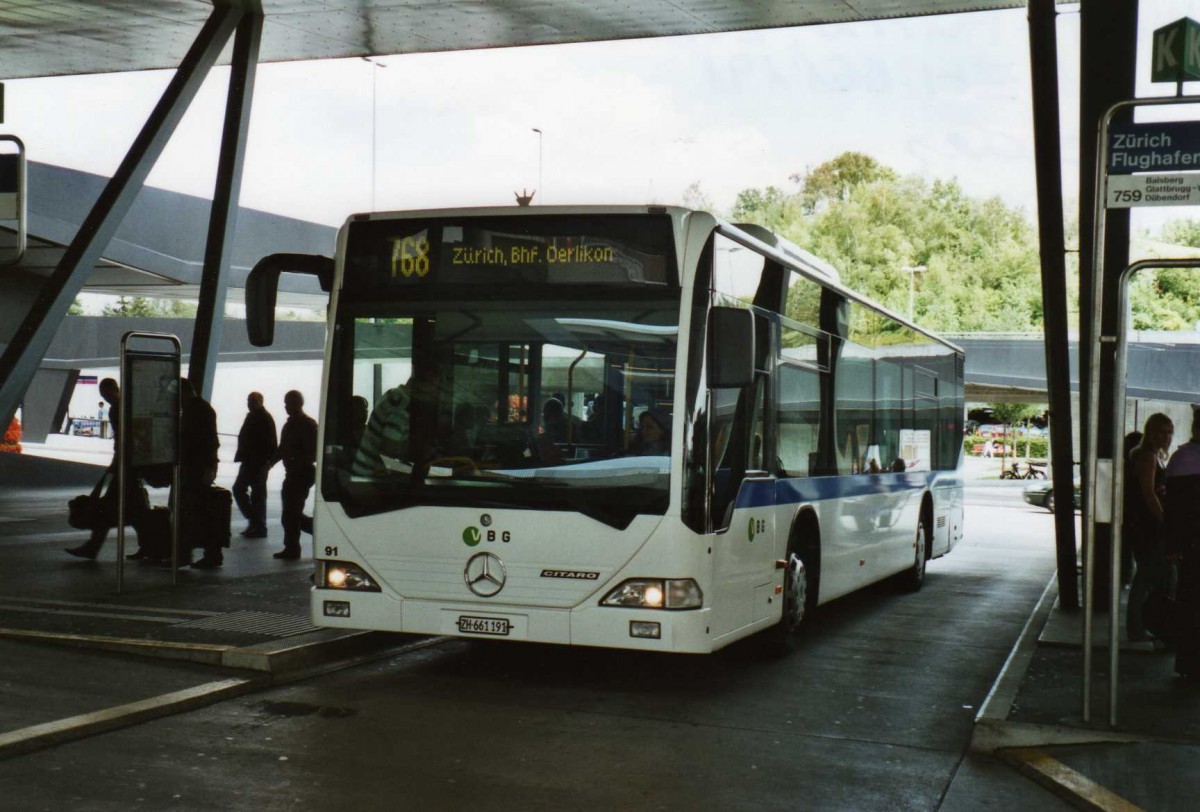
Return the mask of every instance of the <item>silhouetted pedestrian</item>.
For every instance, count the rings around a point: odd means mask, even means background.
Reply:
[[[216,415],[211,405],[196,393],[191,382],[185,378],[180,378],[180,476],[181,534],[187,541],[180,564],[187,564],[193,546],[201,546],[204,551],[202,558],[190,565],[195,569],[210,569],[220,567],[223,563],[224,535],[216,535],[209,523],[202,518],[207,516],[209,492],[217,475],[219,442],[216,426]]]
[[[232,493],[239,510],[249,523],[241,535],[246,538],[263,538],[267,537],[266,513],[267,477],[278,446],[275,421],[264,405],[262,393],[252,391],[247,397],[247,413],[239,433],[235,461],[240,463],[238,475],[232,487]]]
[[[282,462],[285,469],[285,477],[282,487],[282,524],[284,531],[284,548],[273,556],[278,559],[294,560],[301,558],[300,531],[312,533],[312,518],[302,512],[310,490],[315,483],[317,444],[317,422],[303,412],[304,398],[299,391],[291,390],[283,397],[288,418],[283,427],[274,462]]]
[[[108,470],[112,476],[102,497],[106,504],[99,514],[103,514],[103,520],[92,528],[88,541],[76,547],[66,548],[65,552],[76,557],[88,559],[95,559],[107,537],[108,532],[116,525],[118,492],[116,473],[117,469],[117,450],[119,422],[119,408],[120,390],[117,381],[112,378],[104,378],[99,385],[99,393],[110,406],[109,417],[114,446],[114,454]],[[127,472],[127,482],[133,483],[134,479]],[[126,494],[133,492],[130,486]]]
[[[1130,453],[1128,472],[1133,490],[1128,506],[1129,514],[1122,526],[1128,535],[1136,567],[1127,603],[1126,630],[1130,641],[1145,640],[1147,635],[1143,611],[1152,594],[1158,600],[1169,586],[1169,569],[1165,553],[1163,496],[1166,488],[1166,462],[1174,431],[1173,423],[1165,414],[1156,413],[1147,418],[1141,442]],[[1150,629],[1161,636],[1162,628]]]

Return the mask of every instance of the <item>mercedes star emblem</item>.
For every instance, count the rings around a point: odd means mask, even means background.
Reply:
[[[487,598],[497,595],[503,588],[506,581],[506,569],[500,558],[493,553],[485,552],[476,554],[468,560],[464,569],[464,580],[469,589],[478,596]]]

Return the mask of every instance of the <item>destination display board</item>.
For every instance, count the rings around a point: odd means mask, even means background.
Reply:
[[[671,219],[666,214],[574,216],[523,214],[514,216],[419,219],[377,219],[350,224],[343,291],[371,296],[387,291],[444,287],[534,285],[677,285],[674,236]]]
[[[1200,122],[1177,122],[1168,122],[1112,124],[1109,129],[1108,160],[1108,171],[1110,175],[1131,174],[1138,172],[1175,172],[1200,171]]]

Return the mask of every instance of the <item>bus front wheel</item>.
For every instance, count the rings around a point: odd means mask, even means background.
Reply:
[[[902,590],[912,592],[920,590],[924,582],[926,570],[927,550],[928,545],[925,512],[923,509],[918,523],[913,544],[915,549],[914,562],[912,566],[901,574],[898,580],[898,584]]]
[[[811,575],[799,553],[794,550],[790,550],[783,571],[782,598],[782,611],[780,620],[771,628],[762,634],[762,639],[768,652],[775,655],[784,655],[790,652],[794,646],[797,632],[802,625],[807,614],[810,603],[809,588]]]

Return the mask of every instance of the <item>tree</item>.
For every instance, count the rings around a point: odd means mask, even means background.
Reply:
[[[812,214],[822,202],[846,200],[853,188],[881,180],[890,181],[896,179],[896,173],[873,158],[862,153],[852,151],[844,153],[802,174],[797,172],[789,177],[792,181],[801,184],[800,194],[803,208],[806,213]]]
[[[996,403],[991,405],[995,417],[1005,428],[1006,445],[1009,449],[1009,456],[1016,457],[1016,442],[1013,427],[1039,414],[1041,407],[1026,403]],[[1002,471],[1007,467],[1002,460]],[[1009,438],[1013,438],[1011,442],[1007,442]]]
[[[121,296],[115,303],[107,305],[102,309],[102,315],[110,317],[131,317],[148,318],[157,317],[180,318],[194,318],[198,308],[196,303],[174,299],[167,300],[142,297],[127,297]]]
[[[1041,328],[1043,312],[1036,234],[1024,213],[995,198],[981,200],[968,196],[955,180],[928,182],[918,176],[902,176],[864,154],[846,153],[807,172],[791,176],[801,189],[789,193],[775,186],[741,191],[734,206],[734,219],[759,223],[821,257],[837,268],[844,283],[899,313],[907,313],[910,280],[903,266],[926,266],[926,270],[915,281],[915,317],[920,323],[940,331],[1033,331]],[[803,303],[789,301],[788,312],[800,312]]]
[[[682,195],[682,204],[688,208],[701,211],[715,212],[715,205],[711,197],[705,193],[702,189],[699,181],[695,181],[688,186],[684,191]]]
[[[1129,292],[1132,330],[1192,331],[1200,320],[1200,273],[1193,269],[1175,268],[1142,271],[1131,280]],[[1185,220],[1175,220],[1164,225],[1155,240],[1173,245],[1200,248],[1200,222]]]

